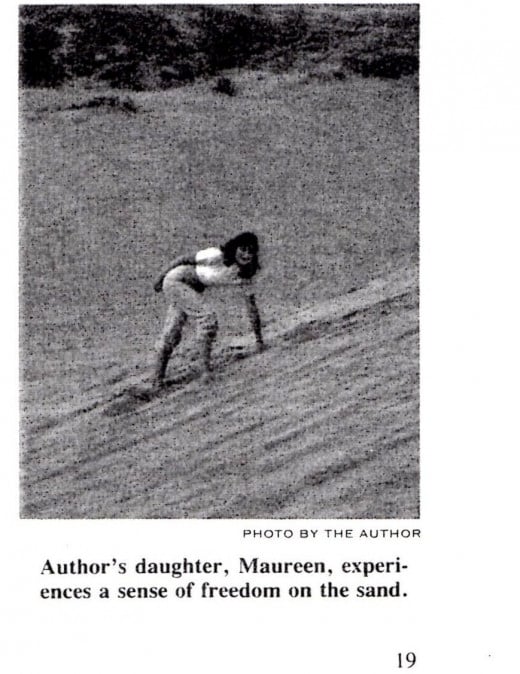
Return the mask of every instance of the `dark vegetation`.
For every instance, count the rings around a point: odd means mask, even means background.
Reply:
[[[76,110],[88,108],[105,108],[125,111],[123,112],[135,113],[138,109],[135,103],[128,97],[123,97],[111,95],[109,96],[96,96],[84,102],[72,104],[64,109],[72,110]]]
[[[236,93],[236,86],[234,82],[230,78],[221,76],[217,80],[213,89],[217,93],[225,94],[229,96],[234,96]]]
[[[239,68],[304,68],[326,61],[335,65],[333,76],[340,80],[349,71],[371,76],[396,78],[418,71],[419,5],[293,5],[278,6],[128,5],[28,5],[20,7],[20,81],[25,87],[54,87],[82,78],[91,83],[104,83],[114,88],[141,90],[168,88],[191,82],[200,77],[222,77],[223,71]],[[224,91],[217,81],[216,90],[232,95],[235,91]]]

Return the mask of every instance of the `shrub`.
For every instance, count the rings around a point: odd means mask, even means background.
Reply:
[[[354,56],[345,57],[343,62],[344,66],[355,72],[360,74],[364,77],[373,76],[385,78],[397,79],[404,75],[408,75],[417,72],[419,65],[418,55],[408,54],[389,53],[380,55],[362,54]]]
[[[65,69],[59,58],[59,50],[62,44],[62,37],[54,26],[39,21],[29,22],[23,21],[20,26],[20,70],[20,81],[23,86],[34,87],[50,87],[60,85],[65,79]]]
[[[108,63],[119,69],[126,82],[119,86],[124,86],[130,81],[135,81],[136,65],[141,62],[152,62],[157,66],[170,63],[184,53],[184,45],[177,31],[164,15],[152,8],[133,6],[108,6],[79,6],[72,15],[79,29],[75,34],[73,49],[70,55],[70,65],[75,75],[91,75],[98,71],[100,63]],[[129,74],[133,69],[134,75]]]
[[[219,77],[217,80],[213,89],[215,92],[232,96],[236,95],[236,86],[230,78],[226,77]]]
[[[253,56],[257,56],[264,53],[276,43],[276,32],[273,23],[259,10],[247,13],[235,9],[215,6],[202,6],[199,24],[200,34],[200,42],[199,47],[204,54],[207,68],[209,74],[215,74],[222,70],[232,68],[244,66],[250,62]]]
[[[99,79],[107,81],[110,86],[115,89],[127,89],[135,91],[143,91],[151,87],[153,76],[153,68],[149,68],[147,64],[135,59],[129,59],[127,60],[122,60],[107,64],[98,74]]]
[[[193,82],[196,76],[196,69],[192,63],[185,61],[180,61],[169,67],[162,67],[159,72],[162,87],[170,87]]]
[[[121,110],[126,112],[135,113],[138,109],[133,100],[129,97],[120,98],[119,96],[110,95],[106,96],[97,96],[84,102],[77,104],[73,104],[66,109],[75,110],[87,108],[97,108],[108,107],[108,108]]]
[[[417,72],[419,68],[419,15],[417,7],[411,6],[402,6],[398,8],[382,8],[378,11],[374,10],[367,15],[362,23],[357,24],[349,39],[345,44],[347,48],[343,58],[343,66],[365,77],[372,76],[394,79]]]

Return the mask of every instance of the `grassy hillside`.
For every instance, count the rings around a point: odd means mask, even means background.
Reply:
[[[80,78],[91,83],[102,82],[114,87],[137,90],[169,88],[203,77],[213,76],[228,69],[267,66],[275,70],[285,70],[289,67],[302,69],[324,61],[334,64],[337,78],[349,72],[395,78],[418,70],[418,5],[372,6],[368,5],[220,6],[191,5],[181,6],[126,5],[120,6],[26,6],[20,9],[20,68],[22,84],[26,86],[57,86]]]

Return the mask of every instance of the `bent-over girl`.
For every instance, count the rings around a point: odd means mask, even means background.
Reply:
[[[181,340],[183,327],[188,319],[192,318],[196,321],[203,338],[203,359],[206,372],[211,374],[211,350],[217,334],[218,324],[216,314],[204,295],[206,288],[213,286],[238,285],[244,288],[247,307],[258,350],[262,350],[263,344],[260,316],[252,289],[252,279],[260,268],[258,257],[259,248],[257,236],[250,232],[245,232],[232,239],[222,246],[205,249],[198,252],[193,256],[184,256],[174,259],[163,272],[153,287],[158,292],[163,292],[168,302],[167,315],[162,333],[158,342],[153,382],[156,387],[163,386],[168,362],[173,350]]]

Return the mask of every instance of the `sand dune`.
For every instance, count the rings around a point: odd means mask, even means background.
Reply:
[[[399,78],[319,76],[311,60],[303,72],[235,71],[232,75],[240,93],[232,97],[217,95],[208,79],[163,91],[131,92],[137,112],[81,106],[104,91],[70,87],[54,90],[26,89],[21,97],[21,467],[21,514],[33,518],[280,518],[417,517],[419,504],[418,437],[418,85],[416,76]],[[197,341],[189,323],[169,370],[170,385],[164,395],[151,397],[145,393],[153,347],[164,317],[164,298],[153,292],[154,277],[173,257],[222,243],[246,228],[258,233],[262,268],[254,285],[269,348],[256,355],[252,342],[236,336],[250,331],[243,300],[222,287],[211,296],[220,319],[216,381],[208,387],[198,377]]]
[[[57,380],[39,406],[33,403],[42,388],[28,381],[25,392],[26,409],[22,485],[22,516],[44,518],[385,518],[418,516],[419,435],[418,388],[418,273],[415,266],[401,269],[345,295],[298,309],[266,326],[267,351],[256,355],[249,340],[225,338],[215,354],[219,365],[215,381],[205,385],[197,376],[196,351],[180,352],[170,365],[170,385],[164,393],[148,398],[135,394],[146,388],[147,362],[134,354],[130,362],[110,352],[108,347],[91,366],[96,375],[86,380],[79,367],[75,391],[69,385],[63,394]]]

